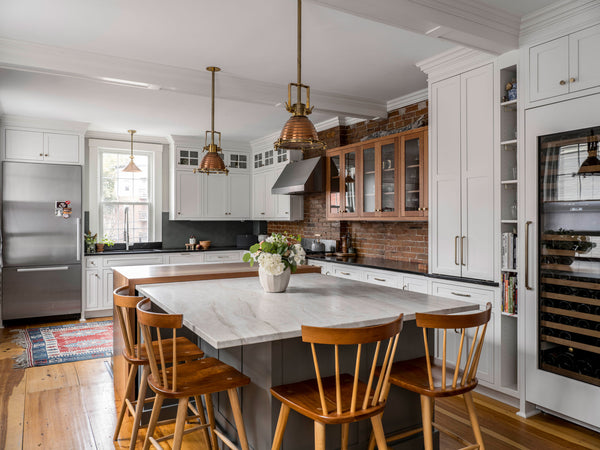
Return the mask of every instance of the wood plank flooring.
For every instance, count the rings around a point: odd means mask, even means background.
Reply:
[[[131,424],[131,419],[126,416],[119,441],[113,442],[112,437],[116,419],[116,404],[109,358],[24,369],[13,369],[13,357],[23,350],[12,342],[13,335],[8,328],[0,329],[0,449],[14,450],[25,449],[128,449]],[[523,419],[515,415],[516,409],[481,395],[475,393],[475,403],[487,449],[600,449],[600,434],[546,414],[540,414],[529,419]],[[436,421],[474,442],[462,398],[438,400],[436,407]],[[202,433],[194,433],[184,437],[184,449],[207,449]],[[456,442],[443,436],[441,442],[441,450],[453,450],[460,447]],[[166,434],[171,433],[173,425],[160,427],[159,432]],[[146,431],[142,429],[139,436],[137,448],[141,448],[141,441]],[[164,448],[170,448],[165,441]]]

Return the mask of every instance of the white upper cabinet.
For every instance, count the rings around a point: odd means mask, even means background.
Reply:
[[[4,128],[4,159],[12,161],[29,161],[68,164],[83,164],[83,154],[80,135],[52,132],[34,131],[19,129]]]
[[[209,175],[206,179],[206,205],[205,218],[217,218],[248,219],[250,216],[250,176],[246,173],[231,173],[227,176],[219,175]]]
[[[205,200],[206,208],[204,212],[205,217],[221,217],[227,215],[228,211],[228,199],[229,195],[228,188],[228,180],[229,176],[221,175],[214,175],[194,174],[198,177],[206,177],[205,187],[206,193]]]
[[[202,218],[202,180],[200,176],[190,171],[176,171],[175,176],[176,193],[175,198],[175,217],[171,220],[196,220]]]
[[[250,209],[251,198],[250,193],[251,189],[250,182],[250,174],[246,173],[230,173],[228,183],[229,181],[229,216],[232,218],[245,219],[250,217]]]
[[[600,49],[600,24],[557,39],[531,47],[529,52],[530,74],[529,98],[532,102],[600,86],[600,61],[598,57],[598,49]]]
[[[494,279],[494,210],[493,165],[494,145],[493,64],[484,66],[432,84],[430,110],[431,114],[430,177],[432,190],[430,212],[431,241],[430,246],[431,272],[442,274],[489,280]]]

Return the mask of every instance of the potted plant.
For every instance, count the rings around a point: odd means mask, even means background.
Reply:
[[[86,247],[85,252],[88,253],[95,253],[96,251],[96,245],[97,234],[92,235],[90,230],[89,232],[89,229],[84,235],[84,239]]]
[[[104,251],[104,247],[110,247],[114,245],[114,241],[110,239],[106,234],[100,243],[96,243],[96,248],[97,252],[102,252]]]
[[[290,278],[290,274],[296,271],[298,265],[305,261],[305,252],[300,243],[302,237],[290,235],[287,232],[282,234],[278,233],[274,233],[263,241],[253,245],[249,249],[250,253],[246,253],[243,257],[243,261],[249,262],[252,267],[256,261],[259,265],[259,279],[263,289],[267,292],[284,292],[287,288]]]

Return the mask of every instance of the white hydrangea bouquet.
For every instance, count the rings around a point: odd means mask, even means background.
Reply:
[[[282,234],[278,233],[274,233],[263,241],[250,247],[249,252],[244,255],[243,261],[249,262],[252,267],[257,261],[261,271],[269,275],[275,276],[280,275],[289,268],[293,274],[296,270],[298,265],[304,263],[306,254],[300,243],[302,237],[298,236],[290,235],[286,232]]]

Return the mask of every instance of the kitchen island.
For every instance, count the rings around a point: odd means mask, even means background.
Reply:
[[[242,408],[250,445],[257,450],[270,448],[280,407],[279,402],[271,397],[269,389],[273,386],[315,377],[309,345],[301,342],[301,325],[348,327],[374,325],[392,320],[403,313],[406,321],[398,345],[396,360],[415,358],[424,355],[422,334],[414,322],[415,312],[451,313],[479,309],[475,304],[354,281],[334,278],[319,274],[308,273],[292,277],[286,293],[271,294],[263,292],[256,278],[223,279],[137,286],[139,292],[150,298],[155,306],[166,312],[183,314],[184,325],[198,336],[200,345],[207,355],[216,357],[240,370],[252,379],[251,384],[242,389]],[[384,418],[384,427],[387,433],[420,424],[419,396],[393,388]],[[284,439],[284,450],[313,449],[313,422],[295,413],[291,413]],[[368,421],[352,425],[350,431],[351,449],[366,448],[370,428]],[[220,424],[230,435],[236,436],[231,427],[232,420],[226,396],[222,396],[216,404]],[[332,426],[327,429],[328,448],[339,448],[339,427]],[[340,350],[343,371],[352,372],[354,349],[347,355],[343,346]],[[423,448],[420,435],[394,448]],[[321,369],[323,375],[333,374],[333,365],[328,368],[326,364]]]

